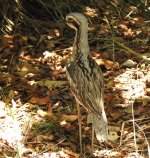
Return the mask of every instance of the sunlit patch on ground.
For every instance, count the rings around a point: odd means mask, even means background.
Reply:
[[[31,14],[29,8],[29,13],[27,16],[19,1],[14,1],[20,5],[15,6],[12,2],[6,1],[0,1],[3,3],[2,12],[6,17],[2,23],[3,27],[7,28],[6,21],[12,22],[12,25],[16,25],[14,34],[1,31],[5,34],[0,37],[0,158],[12,157],[31,158],[80,158],[78,126],[78,119],[75,100],[71,94],[69,88],[66,78],[65,66],[71,58],[73,38],[74,34],[70,30],[57,20],[60,14],[65,19],[65,10],[61,11],[64,5],[71,11],[70,4],[65,4],[65,1],[58,1],[59,5],[54,7],[52,14],[54,18],[48,16],[48,21],[44,21],[42,16],[42,20],[29,18]],[[150,157],[150,93],[150,66],[147,61],[150,59],[149,33],[150,31],[149,22],[143,13],[144,9],[138,11],[142,5],[144,8],[144,1],[140,0],[141,4],[136,7],[130,6],[130,2],[124,3],[116,1],[90,1],[91,6],[81,4],[75,1],[71,1],[74,8],[87,15],[89,22],[92,26],[89,32],[89,43],[92,51],[92,56],[102,68],[105,82],[105,108],[109,126],[109,134],[107,143],[99,143],[95,138],[93,156],[101,158],[145,158]],[[87,113],[81,106],[82,132],[84,153],[82,158],[89,158],[91,155],[91,126],[87,124]],[[18,17],[16,22],[10,21],[6,14],[15,16],[12,10],[14,7]],[[43,15],[43,10],[30,5],[40,13],[35,15]],[[44,10],[50,6],[43,1],[39,1],[41,5],[43,4]],[[9,2],[8,8],[5,2]],[[36,4],[38,1],[32,1]],[[46,1],[50,3],[55,1]],[[20,25],[24,24],[22,29]],[[7,29],[12,31],[11,27]],[[27,1],[22,1],[28,4]]]

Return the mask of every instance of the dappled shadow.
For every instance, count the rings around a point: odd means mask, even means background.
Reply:
[[[34,25],[30,26],[29,30],[25,28],[17,27],[21,33],[14,33],[14,35],[2,35],[0,43],[0,100],[0,135],[1,157],[8,156],[14,156],[19,154],[25,157],[36,157],[41,156],[42,158],[53,157],[79,157],[78,119],[75,100],[71,94],[69,88],[66,78],[66,72],[65,67],[70,59],[72,51],[72,47],[74,33],[59,21],[50,27],[44,23],[39,27],[39,21],[34,21]],[[149,28],[144,17],[137,13],[137,18],[128,16],[120,18],[124,13],[118,14],[117,9],[110,5],[103,4],[105,8],[99,9],[83,6],[84,14],[90,18],[94,29],[89,32],[89,41],[93,58],[102,67],[105,83],[105,108],[109,126],[109,140],[108,144],[102,143],[100,144],[94,139],[95,156],[100,157],[125,157],[134,155],[136,149],[141,157],[147,155],[147,150],[149,138],[149,126],[150,110],[149,106],[150,102],[149,97],[149,65],[143,58],[144,55],[148,60],[149,43],[148,32]],[[91,151],[91,126],[87,124],[86,118],[87,116],[85,109],[81,108],[82,118],[82,122],[84,154],[88,157]],[[132,14],[132,11],[123,3],[125,11]],[[46,28],[43,35],[43,30],[39,30],[43,24]],[[77,5],[72,8],[76,11]],[[119,3],[116,7],[121,7]],[[45,17],[47,21],[48,15]],[[55,20],[51,17],[55,22],[59,16]],[[33,21],[29,21],[29,25]],[[22,29],[26,29],[25,33]],[[33,28],[33,34],[31,33]]]

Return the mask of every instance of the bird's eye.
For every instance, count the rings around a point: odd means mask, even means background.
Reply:
[[[66,22],[67,20],[68,25],[70,26],[70,25],[75,27],[76,28],[80,27],[79,26],[78,22],[73,18],[71,17],[67,17]]]
[[[70,22],[74,22],[74,19],[69,17],[67,20]]]

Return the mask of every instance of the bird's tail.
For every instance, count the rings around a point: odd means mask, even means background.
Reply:
[[[100,117],[92,113],[89,114],[87,119],[87,123],[92,123],[92,125],[94,129],[96,136],[97,140],[103,142],[103,141],[107,141],[108,133],[108,129],[107,120],[105,112],[101,114],[103,115],[101,116]]]

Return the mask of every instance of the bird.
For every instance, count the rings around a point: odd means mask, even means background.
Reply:
[[[84,107],[88,113],[87,119],[87,123],[92,123],[92,149],[93,151],[93,147],[94,131],[98,141],[101,142],[107,141],[108,133],[108,126],[106,114],[104,108],[104,84],[103,75],[100,67],[92,57],[91,54],[89,46],[88,37],[88,20],[82,13],[72,12],[67,15],[65,21],[67,25],[71,28],[75,30],[75,35],[73,45],[73,49],[71,57],[71,59],[68,63],[66,67],[66,75],[69,82],[70,88],[72,93],[76,100],[77,105],[78,117],[79,131],[80,149],[81,155],[82,153],[82,138],[81,121],[80,106]]]

